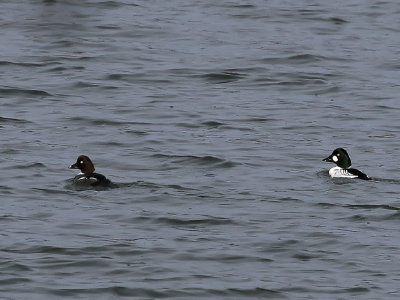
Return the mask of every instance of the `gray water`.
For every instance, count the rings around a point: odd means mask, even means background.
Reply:
[[[400,7],[397,1],[260,1],[151,1],[1,0],[0,31],[0,146],[0,299],[113,299],[121,297],[132,299],[252,299],[398,299],[400,295],[400,264],[399,133]],[[68,168],[81,153],[90,156],[99,172],[118,184],[120,188],[105,190],[76,188],[68,182],[76,173]],[[347,148],[355,167],[373,177],[372,181],[330,179],[327,172],[333,165],[320,161],[338,147]]]

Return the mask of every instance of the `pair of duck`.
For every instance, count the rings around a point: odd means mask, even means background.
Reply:
[[[89,157],[84,155],[80,155],[77,159],[76,163],[68,167],[71,169],[78,169],[81,171],[73,180],[74,183],[82,185],[105,187],[117,187],[117,185],[113,183],[103,175],[98,173],[94,173],[95,169],[93,164]],[[362,172],[354,168],[350,168],[351,164],[351,160],[346,150],[342,148],[338,148],[333,151],[331,155],[324,159],[323,161],[336,163],[336,166],[329,170],[329,175],[333,178],[357,178],[365,180],[369,180],[372,179]]]

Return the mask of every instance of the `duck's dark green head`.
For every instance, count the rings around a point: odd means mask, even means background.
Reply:
[[[337,164],[337,166],[338,166],[344,169],[348,169],[351,165],[351,160],[346,150],[342,148],[338,148],[334,150],[330,156],[322,160],[328,162],[333,162]]]

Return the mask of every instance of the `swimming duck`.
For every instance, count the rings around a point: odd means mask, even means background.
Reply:
[[[338,148],[333,151],[331,155],[324,159],[323,161],[336,163],[337,166],[330,169],[328,174],[333,178],[357,178],[365,180],[371,179],[367,175],[360,171],[354,168],[350,168],[351,164],[351,160],[346,150],[342,148]]]
[[[115,185],[108,179],[104,175],[94,172],[95,170],[94,166],[92,162],[89,157],[84,155],[80,155],[77,159],[76,163],[69,166],[69,169],[80,169],[81,172],[74,177],[73,181],[74,183],[80,185],[107,187],[114,187]]]

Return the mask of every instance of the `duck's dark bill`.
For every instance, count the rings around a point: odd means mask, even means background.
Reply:
[[[322,161],[331,162],[333,162],[332,156],[330,156],[328,157],[323,159]]]

